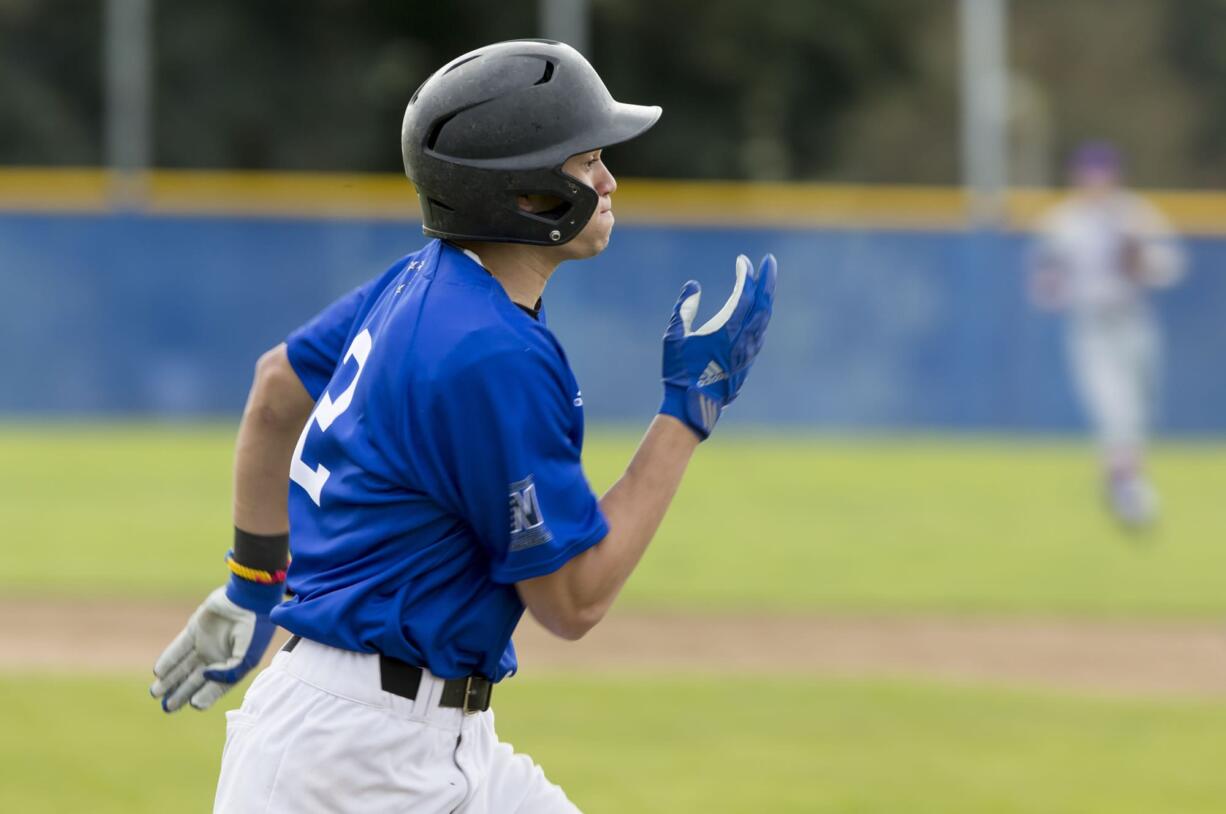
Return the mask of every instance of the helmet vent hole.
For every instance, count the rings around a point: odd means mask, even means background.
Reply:
[[[483,55],[479,53],[459,60],[449,66],[444,70],[442,75],[445,75],[461,66],[479,58]]]
[[[459,112],[458,111],[436,121],[430,130],[426,142],[426,148],[430,150],[434,150],[443,129]]]
[[[533,218],[548,222],[556,222],[560,220],[573,208],[572,204],[554,195],[546,193],[528,193],[517,196],[517,207],[520,212]]]
[[[552,221],[559,221],[570,212],[573,207],[569,202],[559,202],[558,205],[546,210],[535,213],[538,217]]]
[[[546,61],[543,74],[534,84],[534,86],[544,85],[550,81],[553,75],[555,67],[553,61]]]

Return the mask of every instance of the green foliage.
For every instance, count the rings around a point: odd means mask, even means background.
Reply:
[[[632,147],[614,151],[610,166],[628,176],[818,179],[830,181],[949,184],[959,182],[959,4],[953,0],[820,2],[812,0],[590,0],[590,55],[617,97],[665,107],[664,122]],[[404,104],[418,84],[453,57],[487,42],[541,35],[538,0],[452,0],[432,3],[379,0],[355,7],[330,0],[181,0],[153,5],[155,162],[162,167],[401,171],[396,139]],[[1011,0],[1008,13],[1014,183],[1058,183],[1061,159],[1071,145],[1088,137],[1112,138],[1122,145],[1141,185],[1208,187],[1226,182],[1222,152],[1226,130],[1222,0],[1154,2]],[[102,0],[0,0],[0,163],[78,165],[103,161]]]
[[[1104,514],[1091,451],[1075,444],[940,440],[842,441],[775,435],[718,437],[700,449],[665,524],[622,596],[624,605],[655,608],[977,612],[1219,616],[1226,607],[1220,576],[1226,572],[1226,517],[1220,510],[1220,478],[1226,451],[1221,445],[1168,445],[1154,455],[1154,475],[1165,502],[1166,518],[1151,536],[1126,536]],[[0,429],[0,512],[9,541],[0,586],[9,592],[198,598],[225,578],[221,558],[231,542],[230,499],[232,428],[21,426]],[[603,490],[620,474],[634,447],[630,435],[594,433],[586,457],[594,487]]]
[[[1195,814],[1219,812],[1226,797],[1226,775],[1220,771],[1220,735],[1226,725],[1226,707],[1219,703],[1100,700],[1032,693],[939,688],[919,684],[830,682],[704,676],[669,679],[516,678],[495,695],[501,737],[532,755],[586,812],[786,812],[958,814],[1080,814],[1084,812]],[[36,677],[0,677],[0,704],[6,711],[0,734],[0,810],[38,814],[81,810],[105,814],[209,811],[223,742],[224,718],[219,710],[164,715],[144,692],[144,678]],[[222,705],[235,706],[240,699],[233,693]]]
[[[1220,187],[1226,184],[1226,170],[1221,159],[1222,147],[1226,142],[1226,50],[1222,47],[1226,33],[1226,3],[1222,0],[1181,0],[1176,6],[1180,13],[1169,16],[1164,58],[1172,63],[1186,92],[1195,100],[1197,118],[1200,126],[1193,128],[1183,138],[1184,151],[1180,157],[1185,165],[1197,175],[1197,186]]]
[[[670,177],[807,178],[831,174],[841,138],[840,118],[886,83],[907,81],[914,56],[909,35],[939,4],[902,4],[873,0],[836,4],[791,0],[760,0],[751,7],[739,0],[682,0],[665,4],[644,0],[600,4],[593,38],[595,62],[614,91],[635,100],[664,106],[664,124],[646,135],[638,149],[615,152],[614,167],[629,174]]]
[[[168,167],[401,171],[397,136],[404,107],[415,88],[437,68],[459,54],[493,41],[541,35],[536,0],[451,0],[445,3],[376,2],[363,4],[360,13],[329,0],[182,0],[156,5],[153,30],[156,65],[154,116],[155,164]],[[592,3],[589,54],[619,98],[666,106],[669,127],[639,149],[619,152],[615,168],[624,174],[675,177],[786,177],[828,170],[839,117],[883,77],[902,77],[909,56],[908,29],[927,13],[923,5],[864,0],[850,4],[813,3],[808,0],[762,0],[751,7],[737,0],[684,0],[667,3],[623,0]],[[0,0],[0,96],[18,103],[0,107],[0,163],[81,164],[102,161],[100,1],[87,3],[89,14],[79,14],[80,2]],[[65,54],[93,53],[83,62]]]
[[[94,165],[102,161],[102,89],[98,71],[102,58],[102,44],[98,33],[102,27],[102,3],[69,0],[0,0],[0,113],[0,164]]]

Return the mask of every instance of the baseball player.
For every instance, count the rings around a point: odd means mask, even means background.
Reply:
[[[554,635],[577,640],[603,618],[660,524],[694,451],[738,392],[761,347],[773,307],[776,265],[769,255],[757,269],[738,257],[733,293],[712,320],[695,329],[700,286],[686,283],[663,336],[663,403],[621,479],[598,501],[579,464],[583,435],[582,397],[562,349],[545,324],[540,295],[559,263],[597,255],[610,241],[614,182],[600,149],[634,138],[655,124],[661,109],[617,103],[583,56],[560,42],[525,40],[494,44],[457,58],[427,79],[408,103],[401,136],[405,167],[419,194],[426,234],[436,239],[325,310],[260,359],[236,448],[235,532],[228,585],[211,593],[157,662],[151,692],[169,713],[187,704],[205,710],[258,663],[277,624],[293,635],[228,718],[216,812],[572,812],[577,810],[531,760],[498,741],[490,708],[493,689],[518,668],[511,636],[526,607]]]
[[[1120,159],[1115,149],[1104,143],[1088,143],[1077,150],[1070,163],[1074,192],[1043,216],[1033,256],[1032,297],[1040,307],[1068,312],[1067,353],[1078,391],[1097,433],[1108,503],[1118,519],[1131,528],[1145,526],[1156,518],[1158,499],[1144,473],[1144,450],[1155,398],[1160,359],[1160,332],[1146,298],[1149,289],[1173,285],[1182,273],[1182,256],[1168,224],[1159,212],[1139,196],[1120,188]]]

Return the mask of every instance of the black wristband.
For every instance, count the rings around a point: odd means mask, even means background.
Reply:
[[[254,569],[271,572],[282,571],[286,568],[289,558],[289,533],[274,535],[259,535],[250,533],[235,527],[233,550],[233,560],[238,564]]]

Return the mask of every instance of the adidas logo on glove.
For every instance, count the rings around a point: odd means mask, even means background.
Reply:
[[[722,369],[718,363],[712,360],[708,364],[699,378],[696,383],[698,387],[704,387],[727,378],[727,373]]]
[[[777,264],[773,256],[767,254],[756,272],[746,255],[739,255],[736,262],[735,283],[731,294],[717,313],[696,330],[693,326],[701,296],[701,286],[693,279],[684,285],[665,333],[662,370],[665,393],[660,412],[681,420],[702,439],[707,439],[725,407],[734,401],[760,349],[773,308]]]

